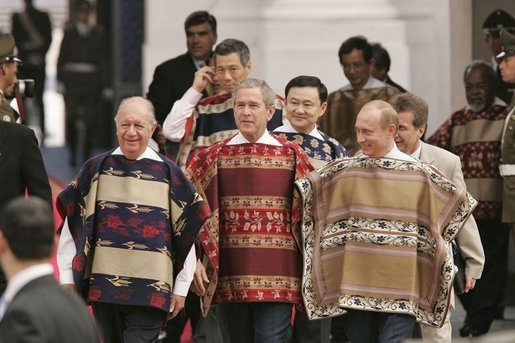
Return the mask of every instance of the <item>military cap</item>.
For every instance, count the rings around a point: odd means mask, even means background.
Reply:
[[[4,34],[0,36],[0,63],[13,62],[21,63],[21,60],[16,57],[17,51],[15,44],[15,40],[12,34]]]
[[[485,20],[483,24],[483,32],[486,34],[492,34],[497,35],[499,34],[499,30],[503,28],[513,30],[515,29],[515,20],[510,14],[503,10],[497,9],[490,14]]]
[[[500,34],[500,38],[502,46],[502,52],[495,57],[500,58],[502,58],[501,59],[508,56],[515,55],[515,34],[513,34],[509,32],[505,29],[501,29]]]

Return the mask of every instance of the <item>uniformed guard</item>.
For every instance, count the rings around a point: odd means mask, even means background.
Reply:
[[[17,51],[14,37],[10,34],[5,34],[0,36],[0,120],[10,122],[16,122],[18,115],[11,107],[8,100],[5,98],[13,95],[15,85],[17,81],[17,73],[18,67],[21,63],[21,60],[17,58]]]

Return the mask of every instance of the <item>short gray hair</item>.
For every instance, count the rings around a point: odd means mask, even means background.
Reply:
[[[114,118],[115,123],[118,123],[118,119],[119,115],[121,109],[129,103],[135,101],[140,101],[144,103],[147,108],[147,113],[149,116],[150,122],[149,120],[150,125],[158,124],[157,123],[157,121],[155,117],[155,110],[153,105],[152,102],[145,98],[140,96],[132,96],[130,97],[124,98],[120,103],[116,114]]]
[[[243,89],[252,88],[259,88],[263,96],[264,102],[267,108],[269,108],[275,104],[276,97],[275,93],[271,88],[266,82],[267,81],[256,79],[250,78],[243,81],[237,85],[233,92],[232,97],[234,103],[236,100],[236,96],[239,90]]]

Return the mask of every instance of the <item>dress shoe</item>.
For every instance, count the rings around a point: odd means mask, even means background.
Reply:
[[[459,331],[460,336],[463,337],[477,337],[485,334],[489,331],[487,330],[481,330],[477,328],[465,324]]]

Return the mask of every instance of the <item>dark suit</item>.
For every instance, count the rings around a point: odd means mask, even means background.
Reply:
[[[58,285],[53,276],[47,275],[33,280],[23,287],[16,295],[8,307],[0,324],[0,342],[6,342],[43,343],[47,342],[74,343],[90,343],[99,342],[99,336],[92,319],[86,309],[86,305],[75,295]]]
[[[23,79],[27,78],[35,80],[35,99],[39,108],[39,115],[40,125],[43,135],[45,131],[44,120],[45,122],[43,99],[43,95],[45,83],[46,69],[45,59],[46,54],[50,47],[52,39],[52,28],[49,16],[47,13],[30,6],[23,12],[13,14],[12,19],[12,33],[15,39],[18,50],[18,56],[23,62],[23,66],[19,69],[18,78]],[[29,28],[23,19],[26,17],[36,33],[37,38],[31,33]]]
[[[0,121],[0,179],[2,183],[0,194],[0,211],[7,202],[19,196],[23,196],[26,191],[31,195],[38,196],[46,200],[52,205],[52,199],[51,190],[40,150],[34,132],[30,129],[20,124],[9,123]],[[5,290],[6,282],[3,272],[0,269],[0,295]]]
[[[197,71],[195,64],[189,53],[185,53],[174,58],[166,61],[157,66],[154,72],[153,78],[146,96],[153,104],[155,108],[155,113],[157,121],[162,125],[167,116],[170,112],[175,102],[181,98],[188,89],[192,86],[195,72]],[[167,142],[166,151],[167,157],[175,160],[179,147],[179,143]],[[206,90],[202,95],[207,96]]]
[[[189,53],[185,53],[162,63],[156,67],[153,78],[146,96],[153,104],[155,109],[156,118],[161,125],[163,123],[167,115],[171,110],[175,101],[181,98],[188,89],[192,86],[195,73],[197,69]]]

